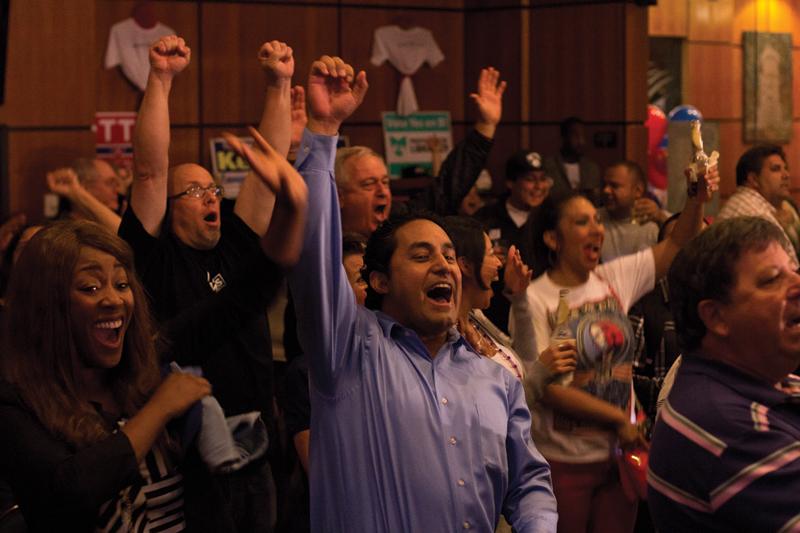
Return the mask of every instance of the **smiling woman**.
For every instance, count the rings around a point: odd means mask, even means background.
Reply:
[[[114,526],[113,531],[125,531],[158,523],[171,523],[179,532],[191,524],[190,514],[184,504],[184,476],[188,484],[191,472],[177,466],[184,460],[177,450],[177,440],[165,432],[165,425],[211,391],[204,379],[177,373],[161,379],[146,298],[133,272],[133,255],[125,242],[96,224],[83,222],[59,222],[38,232],[21,254],[10,284],[4,335],[5,346],[0,359],[0,434],[4,435],[0,448],[0,476],[10,484],[31,531],[54,531],[69,523],[70,530],[87,531]],[[157,496],[170,505],[154,511],[151,499]],[[156,480],[162,490],[154,494]]]

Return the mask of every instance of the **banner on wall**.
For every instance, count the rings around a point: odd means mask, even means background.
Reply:
[[[96,154],[97,158],[106,160],[115,167],[131,170],[133,165],[133,154],[132,139],[137,113],[125,111],[126,112],[96,112],[92,128],[95,134]]]
[[[222,137],[210,138],[210,151],[213,174],[216,180],[224,189],[224,197],[230,199],[235,199],[238,195],[239,190],[244,179],[250,169],[248,162],[234,151],[230,147]],[[254,142],[253,138],[248,136],[242,136],[238,138],[249,146],[252,146]]]
[[[404,168],[409,167],[420,167],[426,169],[430,175],[432,168],[432,156],[428,143],[432,136],[438,137],[442,149],[442,161],[453,146],[451,120],[449,111],[426,111],[403,116],[393,112],[383,112],[382,119],[386,159],[389,173],[392,177],[400,177]]]

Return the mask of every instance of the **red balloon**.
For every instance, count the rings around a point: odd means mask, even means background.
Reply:
[[[664,112],[658,107],[652,104],[648,104],[648,116],[645,125],[648,129],[648,154],[654,154],[659,144],[666,133],[668,126],[668,121]]]

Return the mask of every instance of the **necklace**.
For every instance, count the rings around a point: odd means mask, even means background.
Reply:
[[[470,317],[469,325],[475,332],[478,338],[475,348],[480,354],[489,358],[493,358],[499,353],[502,357],[506,367],[521,381],[523,378],[521,370],[519,366],[512,356],[505,350],[499,347],[495,341],[488,335],[477,321]]]

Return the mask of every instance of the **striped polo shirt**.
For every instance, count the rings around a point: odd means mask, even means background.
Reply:
[[[780,384],[771,386],[728,365],[695,355],[684,358],[673,388],[659,415],[652,442],[648,475],[650,510],[658,530],[668,532],[730,531],[785,532],[800,532],[800,378],[789,376]]]

